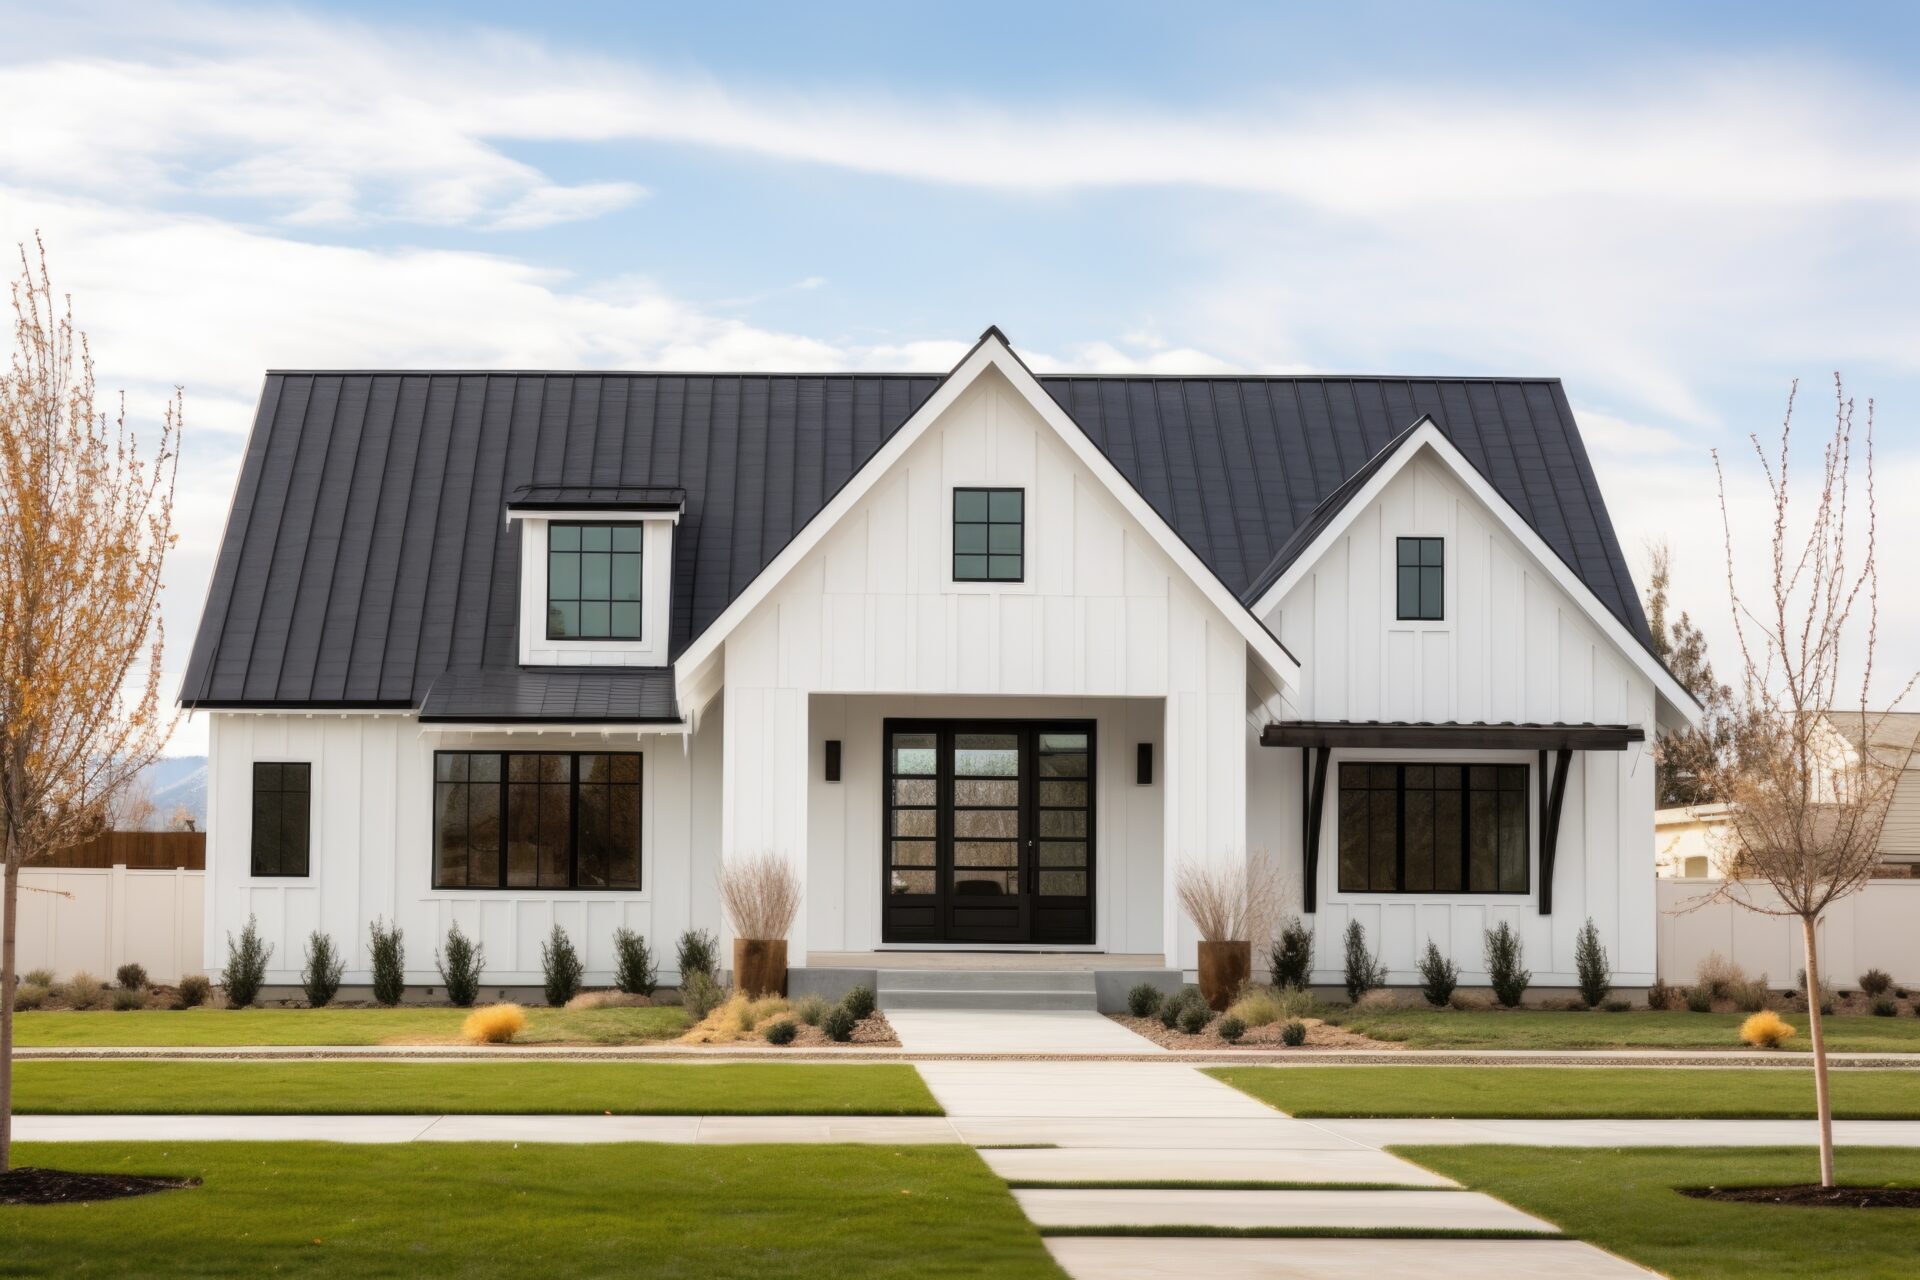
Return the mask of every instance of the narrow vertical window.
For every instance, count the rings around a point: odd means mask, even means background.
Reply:
[[[630,522],[614,524],[554,523],[548,528],[548,639],[641,640],[641,573],[643,524]]]
[[[253,767],[251,854],[251,874],[258,877],[303,877],[309,875],[310,821],[310,763],[256,762]]]
[[[1024,580],[1024,490],[1013,489],[956,488],[954,492],[953,575],[955,581],[1018,582]]]
[[[1397,540],[1397,615],[1400,620],[1442,620],[1444,616],[1444,538],[1402,537]]]

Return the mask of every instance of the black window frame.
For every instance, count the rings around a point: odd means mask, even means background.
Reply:
[[[1003,486],[957,486],[953,490],[950,532],[952,581],[978,583],[1000,585],[1024,583],[1026,555],[1025,525],[1028,512],[1024,488]],[[961,519],[962,495],[985,494],[987,506],[987,519]],[[1021,508],[1018,517],[1011,520],[995,518],[993,514],[994,498],[1002,495],[1016,495]],[[960,551],[960,532],[963,527],[984,529],[986,533],[986,549],[982,551]],[[1013,527],[1018,533],[1019,550],[1012,552],[993,550],[994,529]],[[1010,577],[993,575],[993,561],[1017,558],[1020,573]],[[983,571],[978,574],[961,572],[962,558],[983,561]]]
[[[431,778],[432,839],[430,880],[434,892],[517,893],[638,893],[646,890],[644,807],[645,777],[644,752],[581,750],[549,751],[475,748],[434,751]],[[509,883],[509,803],[514,785],[567,789],[567,878],[565,884],[540,884],[537,864],[534,884]],[[472,854],[469,848],[469,883],[444,883],[442,879],[442,787],[496,786],[496,877],[493,883],[471,883]],[[580,883],[582,787],[605,787],[612,801],[618,788],[631,788],[635,837],[633,884],[593,885]],[[513,780],[513,757],[567,757],[566,782]],[[581,760],[590,757],[615,757],[634,760],[633,781],[582,779]],[[499,762],[494,782],[471,779],[471,757],[493,757]],[[468,757],[467,779],[442,779],[441,763],[443,757]]]
[[[1396,618],[1402,621],[1445,621],[1445,537],[1405,536],[1396,539]],[[1408,612],[1408,589],[1411,582],[1413,598],[1413,612]]]
[[[645,521],[587,520],[549,521],[546,534],[545,587],[546,638],[551,641],[636,643],[644,640],[646,623],[645,608]],[[553,545],[553,532],[563,529],[581,530],[583,544],[586,530],[608,530],[609,557],[632,556],[637,566],[634,599],[617,599],[613,593],[614,567],[610,558],[608,592],[605,597],[585,595],[582,567],[576,566],[574,595],[557,598],[554,593],[554,559],[556,555],[583,556],[590,553],[582,546],[570,549],[556,549]],[[589,635],[556,631],[556,604],[572,604],[576,611],[576,626],[584,606],[604,604],[608,607],[609,627],[606,635]],[[614,606],[633,604],[635,621],[631,635],[611,624]],[[624,530],[638,533],[640,545],[634,549],[613,549],[614,536]]]
[[[311,874],[312,812],[312,766],[310,761],[254,761],[252,773],[250,851],[250,875],[255,878],[308,878]],[[274,849],[263,851],[264,825],[261,820],[263,797],[275,797]],[[290,829],[299,831],[298,870],[288,869],[290,860],[285,838]],[[289,822],[288,806],[297,799],[298,807],[297,821]],[[272,787],[263,786],[264,770],[276,771]],[[298,771],[299,786],[288,786],[289,770]],[[263,869],[263,852],[270,853],[274,870]]]
[[[1444,897],[1526,897],[1533,892],[1534,837],[1529,764],[1506,761],[1414,760],[1343,760],[1336,765],[1335,796],[1336,829],[1334,846],[1336,890],[1342,894]],[[1439,884],[1441,821],[1440,796],[1458,796],[1458,887],[1409,888],[1408,791],[1432,796],[1432,839],[1428,853],[1432,883]],[[1389,817],[1392,824],[1392,887],[1376,886],[1372,823],[1379,814],[1377,797],[1393,796]],[[1474,846],[1476,814],[1481,811],[1476,796],[1492,804],[1493,887],[1474,887]],[[1366,843],[1359,852],[1368,877],[1364,886],[1351,881],[1347,839],[1355,834],[1349,794],[1365,796]],[[1459,769],[1458,790],[1439,786],[1433,774],[1425,785],[1408,786],[1408,770],[1424,771]],[[1511,852],[1519,873],[1519,887],[1502,887]],[[1494,771],[1489,785],[1476,786],[1475,770]],[[1366,771],[1367,783],[1357,787],[1348,785],[1354,771]],[[1380,770],[1395,770],[1392,786],[1379,785]],[[1515,834],[1518,850],[1502,849],[1503,836]],[[1516,825],[1509,831],[1502,820],[1511,815]]]

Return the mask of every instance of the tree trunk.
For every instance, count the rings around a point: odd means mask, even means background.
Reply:
[[[13,857],[5,857],[4,900],[0,908],[0,1174],[11,1169],[14,1004],[18,978],[16,970],[16,947],[19,864]]]
[[[1831,1101],[1821,1008],[1821,984],[1817,953],[1817,920],[1812,916],[1802,916],[1806,958],[1807,995],[1815,1077],[1819,1135],[1819,1151],[1821,1182],[1822,1187],[1832,1187],[1835,1183]]]

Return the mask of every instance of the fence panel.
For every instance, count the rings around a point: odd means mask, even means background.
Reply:
[[[110,868],[117,865],[133,869],[175,869],[205,870],[205,832],[182,832],[116,831],[104,833],[87,842],[58,851],[45,862],[37,865],[59,868]]]
[[[151,981],[171,984],[184,974],[202,972],[203,870],[30,867],[22,871],[19,916],[18,968],[22,973],[37,968],[51,969],[61,980],[80,970],[109,981],[119,965],[133,961],[145,966]]]
[[[1700,960],[1715,950],[1751,975],[1767,974],[1771,986],[1791,987],[1805,962],[1799,919],[1760,914],[1728,902],[1700,902],[1724,883],[1716,879],[1663,878],[1656,883],[1660,910],[1658,964],[1660,978],[1677,986],[1692,982]],[[1920,987],[1920,932],[1913,924],[1920,916],[1920,879],[1871,880],[1862,890],[1837,902],[1823,917],[1819,942],[1823,971],[1836,988],[1850,989],[1861,972],[1876,967],[1890,973],[1897,983]],[[1778,902],[1769,888],[1753,889],[1756,901]]]

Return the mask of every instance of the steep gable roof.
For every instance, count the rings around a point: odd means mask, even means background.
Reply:
[[[438,676],[517,666],[519,546],[505,519],[508,502],[527,493],[584,487],[685,491],[672,581],[671,653],[681,654],[940,386],[941,375],[395,371],[269,372],[181,694],[187,705],[418,706]],[[1326,497],[1426,413],[1643,645],[1647,626],[1559,382],[1549,379],[1041,376],[1038,383],[1215,575],[1243,600],[1276,554]]]

